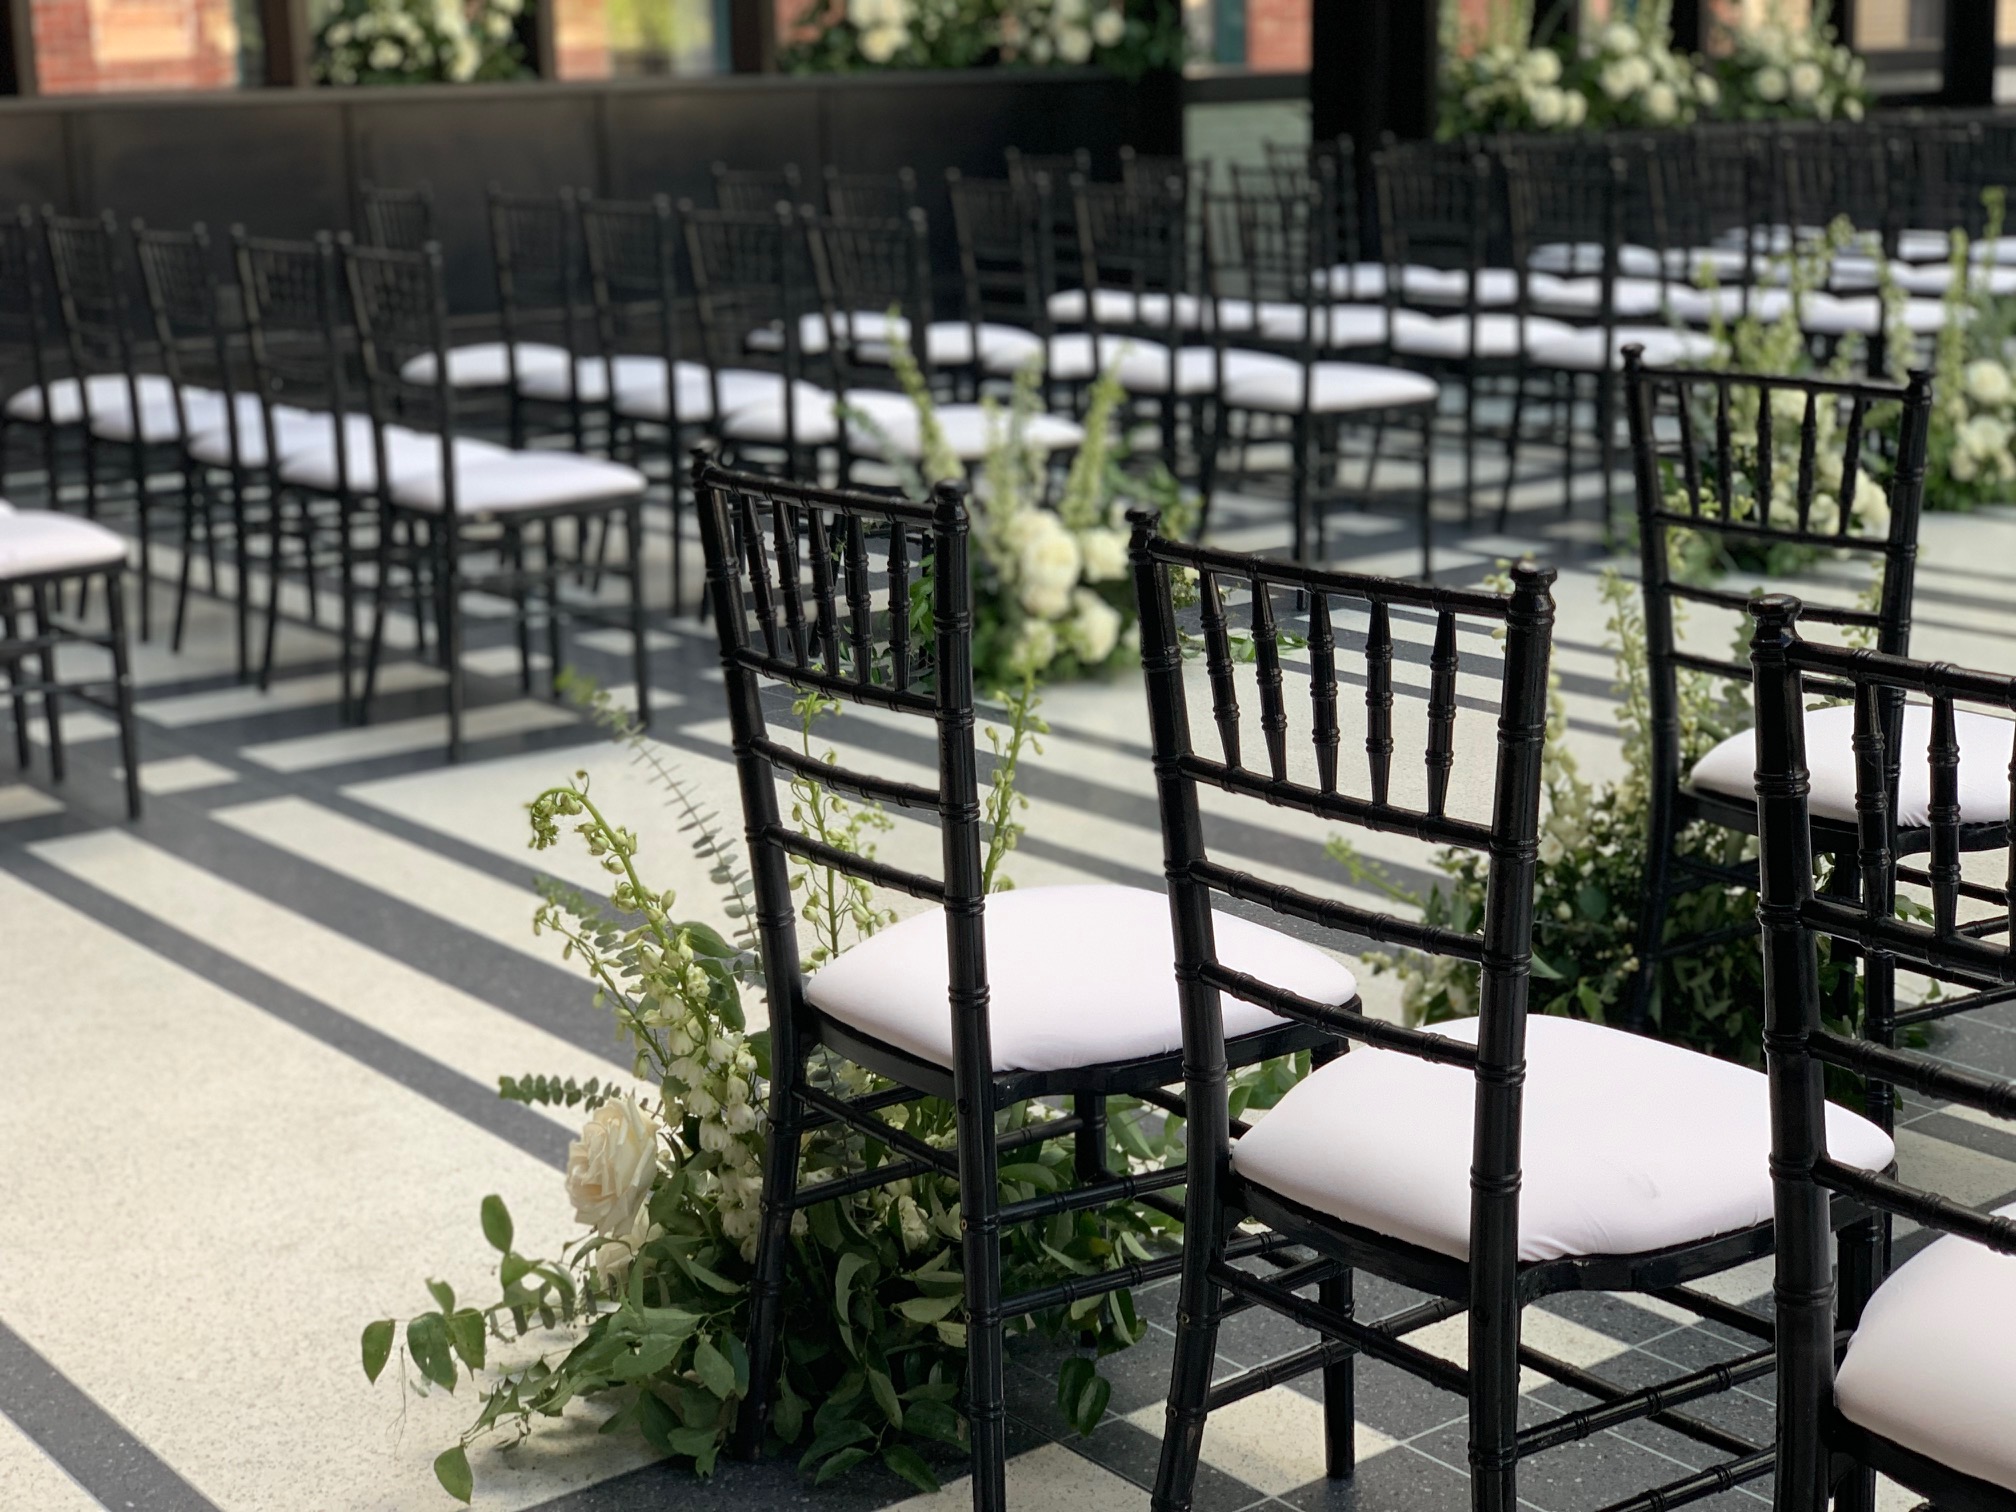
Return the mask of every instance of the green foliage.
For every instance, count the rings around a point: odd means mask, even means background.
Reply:
[[[517,31],[525,0],[335,0],[315,25],[310,70],[319,84],[348,86],[499,81],[529,76],[530,70]]]
[[[2016,374],[2010,360],[2016,320],[2009,301],[1989,294],[1984,269],[1977,266],[1966,234],[1955,232],[1949,265],[1951,278],[1944,299],[1944,320],[1935,342],[1934,403],[1928,432],[1925,507],[1932,510],[1963,511],[2016,498]],[[1984,191],[1986,245],[1992,245],[2002,235],[2007,191],[1998,187]]]
[[[643,882],[636,834],[608,820],[581,772],[528,805],[534,848],[552,848],[568,828],[611,879],[606,901],[547,882],[534,929],[559,935],[634,1048],[635,1073],[657,1093],[641,1100],[616,1085],[539,1076],[505,1080],[505,1094],[550,1106],[581,1106],[604,1140],[648,1136],[652,1158],[634,1211],[603,1209],[609,1182],[576,1175],[594,1156],[586,1137],[571,1150],[568,1190],[588,1231],[553,1260],[520,1253],[510,1213],[494,1194],[480,1204],[481,1231],[498,1258],[496,1294],[476,1308],[442,1282],[427,1283],[433,1307],[404,1321],[405,1384],[416,1392],[476,1384],[481,1405],[459,1441],[435,1462],[443,1489],[465,1501],[473,1490],[466,1446],[496,1431],[522,1438],[581,1398],[614,1403],[604,1432],[635,1432],[658,1451],[710,1474],[749,1387],[748,1310],[761,1182],[764,1036],[745,1035],[741,992],[762,985],[751,943],[675,917],[676,898]],[[908,1179],[809,1208],[794,1218],[772,1447],[790,1450],[816,1485],[872,1460],[921,1489],[935,1486],[931,1457],[965,1446],[958,1406],[966,1346],[958,1186],[948,1176]],[[1012,1227],[1003,1238],[1003,1286],[1011,1294],[1068,1275],[1092,1275],[1166,1253],[1176,1223],[1154,1209],[1122,1205]],[[1126,1290],[1095,1296],[1013,1325],[1091,1344],[1064,1367],[1059,1400],[1083,1432],[1095,1427],[1111,1393],[1094,1362],[1137,1341],[1144,1327]],[[723,829],[602,694],[578,678],[569,688],[655,774],[746,932],[747,877]],[[791,885],[809,941],[807,968],[867,936],[892,918],[865,887],[802,864]],[[1015,777],[1043,728],[1032,682],[1011,693],[987,808],[991,884],[1021,831]],[[865,856],[889,821],[876,809],[844,802],[814,780],[791,784],[792,821],[824,844]],[[1179,1148],[1180,1122],[1118,1098],[1109,1107],[1109,1156],[1121,1169],[1163,1164]],[[830,1125],[803,1136],[800,1178],[809,1186],[896,1158],[887,1144]],[[999,1171],[1004,1203],[1072,1186],[1073,1148],[1057,1140],[1019,1147]],[[938,1150],[955,1149],[958,1123],[951,1104],[925,1097],[882,1110],[886,1122]],[[1306,1057],[1260,1068],[1239,1079],[1233,1111],[1269,1105],[1306,1069]],[[813,1083],[836,1095],[857,1096],[880,1085],[861,1068],[824,1056],[807,1068]],[[389,1362],[401,1324],[375,1320],[359,1341],[364,1374],[375,1381]],[[811,693],[797,700],[803,750],[825,761],[812,733],[834,704]],[[1042,1104],[1003,1113],[1004,1133],[1061,1116]],[[558,1328],[569,1336],[561,1349],[539,1336]]]

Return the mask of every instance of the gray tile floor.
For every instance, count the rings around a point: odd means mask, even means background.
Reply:
[[[77,719],[69,782],[0,774],[0,918],[8,922],[0,1022],[9,1071],[0,1128],[0,1509],[422,1508],[443,1505],[427,1466],[471,1410],[467,1397],[406,1402],[356,1373],[355,1332],[366,1318],[418,1304],[426,1275],[474,1288],[485,1274],[474,1209],[483,1192],[504,1194],[530,1244],[569,1234],[558,1175],[571,1129],[492,1095],[498,1073],[606,1074],[615,1046],[580,982],[526,928],[532,899],[521,804],[580,766],[645,834],[647,863],[697,908],[710,896],[700,869],[656,820],[651,789],[571,713],[520,695],[491,630],[469,652],[480,711],[467,766],[442,767],[438,673],[400,653],[371,727],[338,724],[327,636],[290,627],[277,686],[262,696],[230,677],[224,615],[201,605],[184,653],[140,652],[147,819],[121,823],[108,729]],[[1251,1399],[1213,1423],[1198,1508],[1439,1512],[1466,1504],[1462,1405],[1382,1364],[1359,1364],[1356,1480],[1326,1482],[1320,1456],[1320,1382],[1312,1377]],[[1126,681],[1051,695],[1052,743],[1030,771],[1031,835],[1014,869],[1024,884],[1105,878],[1154,885],[1160,867],[1138,690]],[[1140,1294],[1150,1336],[1106,1365],[1116,1387],[1108,1416],[1088,1440],[1069,1432],[1053,1407],[1055,1351],[1025,1339],[1011,1352],[1012,1504],[1031,1511],[1144,1507],[1159,1438],[1174,1298],[1167,1283]],[[586,1413],[548,1445],[477,1456],[480,1506],[627,1512],[632,1508],[959,1507],[963,1486],[926,1499],[870,1472],[813,1492],[788,1465],[726,1466],[707,1484],[590,1432]],[[1558,663],[1578,754],[1597,772],[1617,759],[1595,572],[1605,560],[1588,518],[1560,522],[1549,485],[1514,516],[1509,541],[1445,520],[1437,555],[1457,577],[1526,544],[1564,564]],[[2003,666],[2016,616],[2016,516],[1928,521],[1919,620],[1923,654]],[[1530,1338],[1627,1387],[1743,1352],[1741,1336],[1645,1300],[1579,1295],[1529,1313]],[[1522,1496],[1543,1512],[1585,1512],[1716,1457],[1673,1431],[1641,1424],[1532,1461]],[[711,644],[690,624],[666,624],[654,647],[655,736],[690,779],[733,812]],[[2016,1137],[1936,1108],[1909,1108],[1904,1165],[1977,1202],[2016,1193]],[[1943,1032],[1937,1047],[1961,1063],[2016,1072],[2016,1009],[2000,1009]],[[1294,1325],[1250,1311],[1224,1330],[1221,1371],[1261,1363],[1309,1342]],[[1338,532],[1355,565],[1412,571],[1412,525],[1374,514]],[[1323,871],[1318,836],[1285,825],[1240,832],[1248,857],[1302,875]],[[1768,1383],[1694,1409],[1730,1432],[1769,1433]],[[1279,505],[1254,497],[1226,514],[1225,543],[1264,547],[1280,540]],[[628,677],[614,641],[588,635],[572,657],[614,686]],[[915,735],[862,727],[859,737],[901,762],[925,754]],[[1718,1282],[1727,1300],[1757,1308],[1769,1277],[1756,1267]],[[1588,1404],[1562,1387],[1535,1382],[1528,1412]],[[1399,1288],[1364,1282],[1363,1313],[1405,1303]],[[1460,1318],[1423,1338],[1460,1359]],[[1759,1508],[1764,1485],[1716,1499]],[[595,875],[564,856],[555,867],[585,882]]]

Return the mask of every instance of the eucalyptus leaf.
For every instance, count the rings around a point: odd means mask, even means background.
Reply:
[[[466,1504],[471,1501],[473,1493],[473,1477],[464,1446],[459,1444],[441,1453],[433,1462],[433,1469],[439,1483],[449,1495]]]
[[[362,1333],[361,1344],[362,1366],[368,1380],[375,1383],[388,1360],[395,1339],[396,1327],[392,1320],[379,1320],[366,1325]]]

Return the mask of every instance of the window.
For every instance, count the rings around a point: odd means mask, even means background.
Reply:
[[[554,7],[557,75],[563,79],[709,74],[725,71],[721,56],[726,47],[725,5],[715,0],[548,0]]]
[[[257,0],[32,0],[31,15],[39,88],[47,94],[225,89],[260,81],[264,70]]]
[[[1184,16],[1194,65],[1266,73],[1305,73],[1310,66],[1311,0],[1184,0]]]

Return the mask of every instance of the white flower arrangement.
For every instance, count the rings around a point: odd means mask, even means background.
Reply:
[[[1862,120],[1868,104],[1865,61],[1840,42],[1829,20],[1828,0],[1817,0],[1805,23],[1788,22],[1775,0],[1765,20],[1757,25],[1730,29],[1730,50],[1720,66],[1731,115],[1748,120],[1775,119]]]
[[[784,65],[796,71],[834,71],[865,68],[956,68],[996,64],[1040,67],[1102,65],[1132,77],[1149,67],[1179,63],[1183,47],[1181,26],[1159,9],[1153,21],[1128,15],[1126,0],[812,0],[797,22],[802,39],[785,50]]]
[[[322,22],[314,40],[313,73],[319,83],[342,86],[414,83],[454,83],[522,77],[529,71],[517,38],[517,25],[526,0],[387,0],[343,0]]]
[[[1924,503],[1930,510],[1967,510],[1986,503],[2005,503],[2016,497],[2016,366],[2007,317],[1983,286],[1964,277],[1970,265],[1968,237],[1956,233],[1951,257],[1953,275],[1946,298],[1946,315],[1935,348],[1933,408],[1928,436],[1928,459]],[[2004,211],[2002,190],[1987,193],[1987,235],[1992,239],[2000,235]]]

